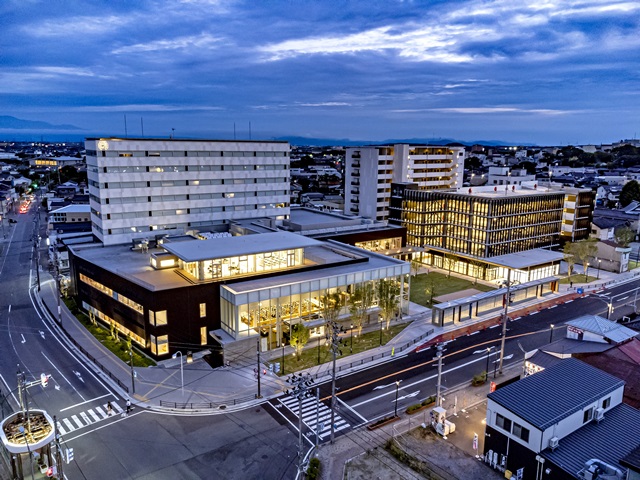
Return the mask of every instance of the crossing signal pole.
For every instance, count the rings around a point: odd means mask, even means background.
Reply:
[[[340,344],[343,342],[339,335],[345,331],[337,322],[333,321],[331,322],[327,322],[326,327],[327,331],[326,338],[330,346],[332,354],[332,375],[331,398],[331,427],[330,442],[333,443],[335,435],[335,421],[336,399],[336,361],[337,355],[341,355]]]
[[[291,385],[291,389],[284,391],[286,395],[296,398],[298,402],[299,432],[298,472],[298,478],[302,478],[304,474],[304,450],[302,429],[303,425],[302,420],[302,400],[313,395],[311,388],[314,381],[308,373],[296,375],[295,373],[285,381]]]

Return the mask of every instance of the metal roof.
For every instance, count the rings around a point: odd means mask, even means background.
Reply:
[[[488,398],[494,401],[521,418],[542,431],[624,385],[624,381],[576,359],[569,358],[538,373],[529,376],[489,394]]]
[[[588,460],[595,458],[624,471],[627,469],[620,463],[622,459],[637,451],[640,441],[640,411],[623,403],[604,413],[604,419],[598,423],[592,421],[560,440],[559,445],[554,451],[548,449],[542,452],[542,456],[556,464],[575,477],[580,478],[577,474]]]
[[[537,352],[527,359],[527,361],[536,365],[544,369],[549,368],[563,361],[562,359],[556,356],[546,353],[542,351],[538,350]]]
[[[507,287],[497,289],[479,293],[471,296],[433,305],[433,308],[440,310],[462,305],[466,305],[481,300],[489,298],[498,297],[507,294]],[[510,287],[510,292],[514,292],[520,290],[530,287],[548,283],[559,279],[556,277],[547,277],[542,279],[521,284]]]
[[[604,339],[608,339],[615,343],[621,343],[626,341],[639,335],[639,332],[631,329],[615,322],[596,315],[584,315],[565,323],[566,324],[597,335],[601,335]]]
[[[236,256],[308,247],[321,245],[322,242],[287,232],[268,233],[202,240],[197,240],[163,244],[163,248],[186,262],[191,262]]]

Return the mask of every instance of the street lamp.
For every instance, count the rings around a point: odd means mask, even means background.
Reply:
[[[130,358],[131,379],[132,385],[132,394],[135,394],[135,383],[134,379],[135,377],[133,361],[133,353],[131,349],[128,351]]]
[[[488,375],[489,364],[490,354],[491,350],[495,347],[491,346],[493,347],[487,347],[486,349],[487,353],[486,362],[485,377],[485,381],[489,378]]]
[[[180,356],[180,362],[181,382],[181,389],[183,397],[184,395],[184,387],[183,366],[183,356],[181,352],[182,351],[177,351],[176,353],[172,355],[172,358],[175,359],[179,356]]]
[[[398,397],[399,385],[401,381],[397,380],[395,382],[396,385],[395,402],[394,417],[397,417],[397,413]]]
[[[350,352],[352,355],[353,351],[353,330],[354,326],[352,323],[350,326]]]
[[[383,325],[383,321],[380,321],[379,339],[379,343],[381,347],[382,345],[382,333],[384,329]]]
[[[601,260],[602,259],[597,259],[598,263],[597,278],[599,281],[600,276]]]
[[[611,314],[613,310],[613,298],[609,298],[605,296],[601,295],[597,295],[593,298],[599,299],[607,304],[607,314],[606,318],[609,319]]]
[[[549,343],[552,343],[553,333],[554,325],[552,324],[550,324],[550,338]]]

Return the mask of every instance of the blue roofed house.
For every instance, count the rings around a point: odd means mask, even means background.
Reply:
[[[628,469],[620,462],[640,445],[640,411],[622,402],[625,384],[622,380],[578,360],[569,358],[489,394],[486,415],[485,461],[498,470],[512,473],[511,478],[557,480],[573,478],[591,480],[623,480]]]

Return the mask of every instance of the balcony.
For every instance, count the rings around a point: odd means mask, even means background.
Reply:
[[[351,212],[357,213],[359,212],[359,208],[354,206],[353,205],[350,209]]]
[[[349,192],[352,194],[358,195],[359,193],[359,189],[353,189]]]
[[[355,162],[351,164],[352,168],[360,168],[360,162]]]
[[[353,186],[359,186],[360,184],[359,180],[353,180],[349,183]]]
[[[353,171],[351,174],[352,177],[359,178],[360,176],[360,172],[358,171]]]

